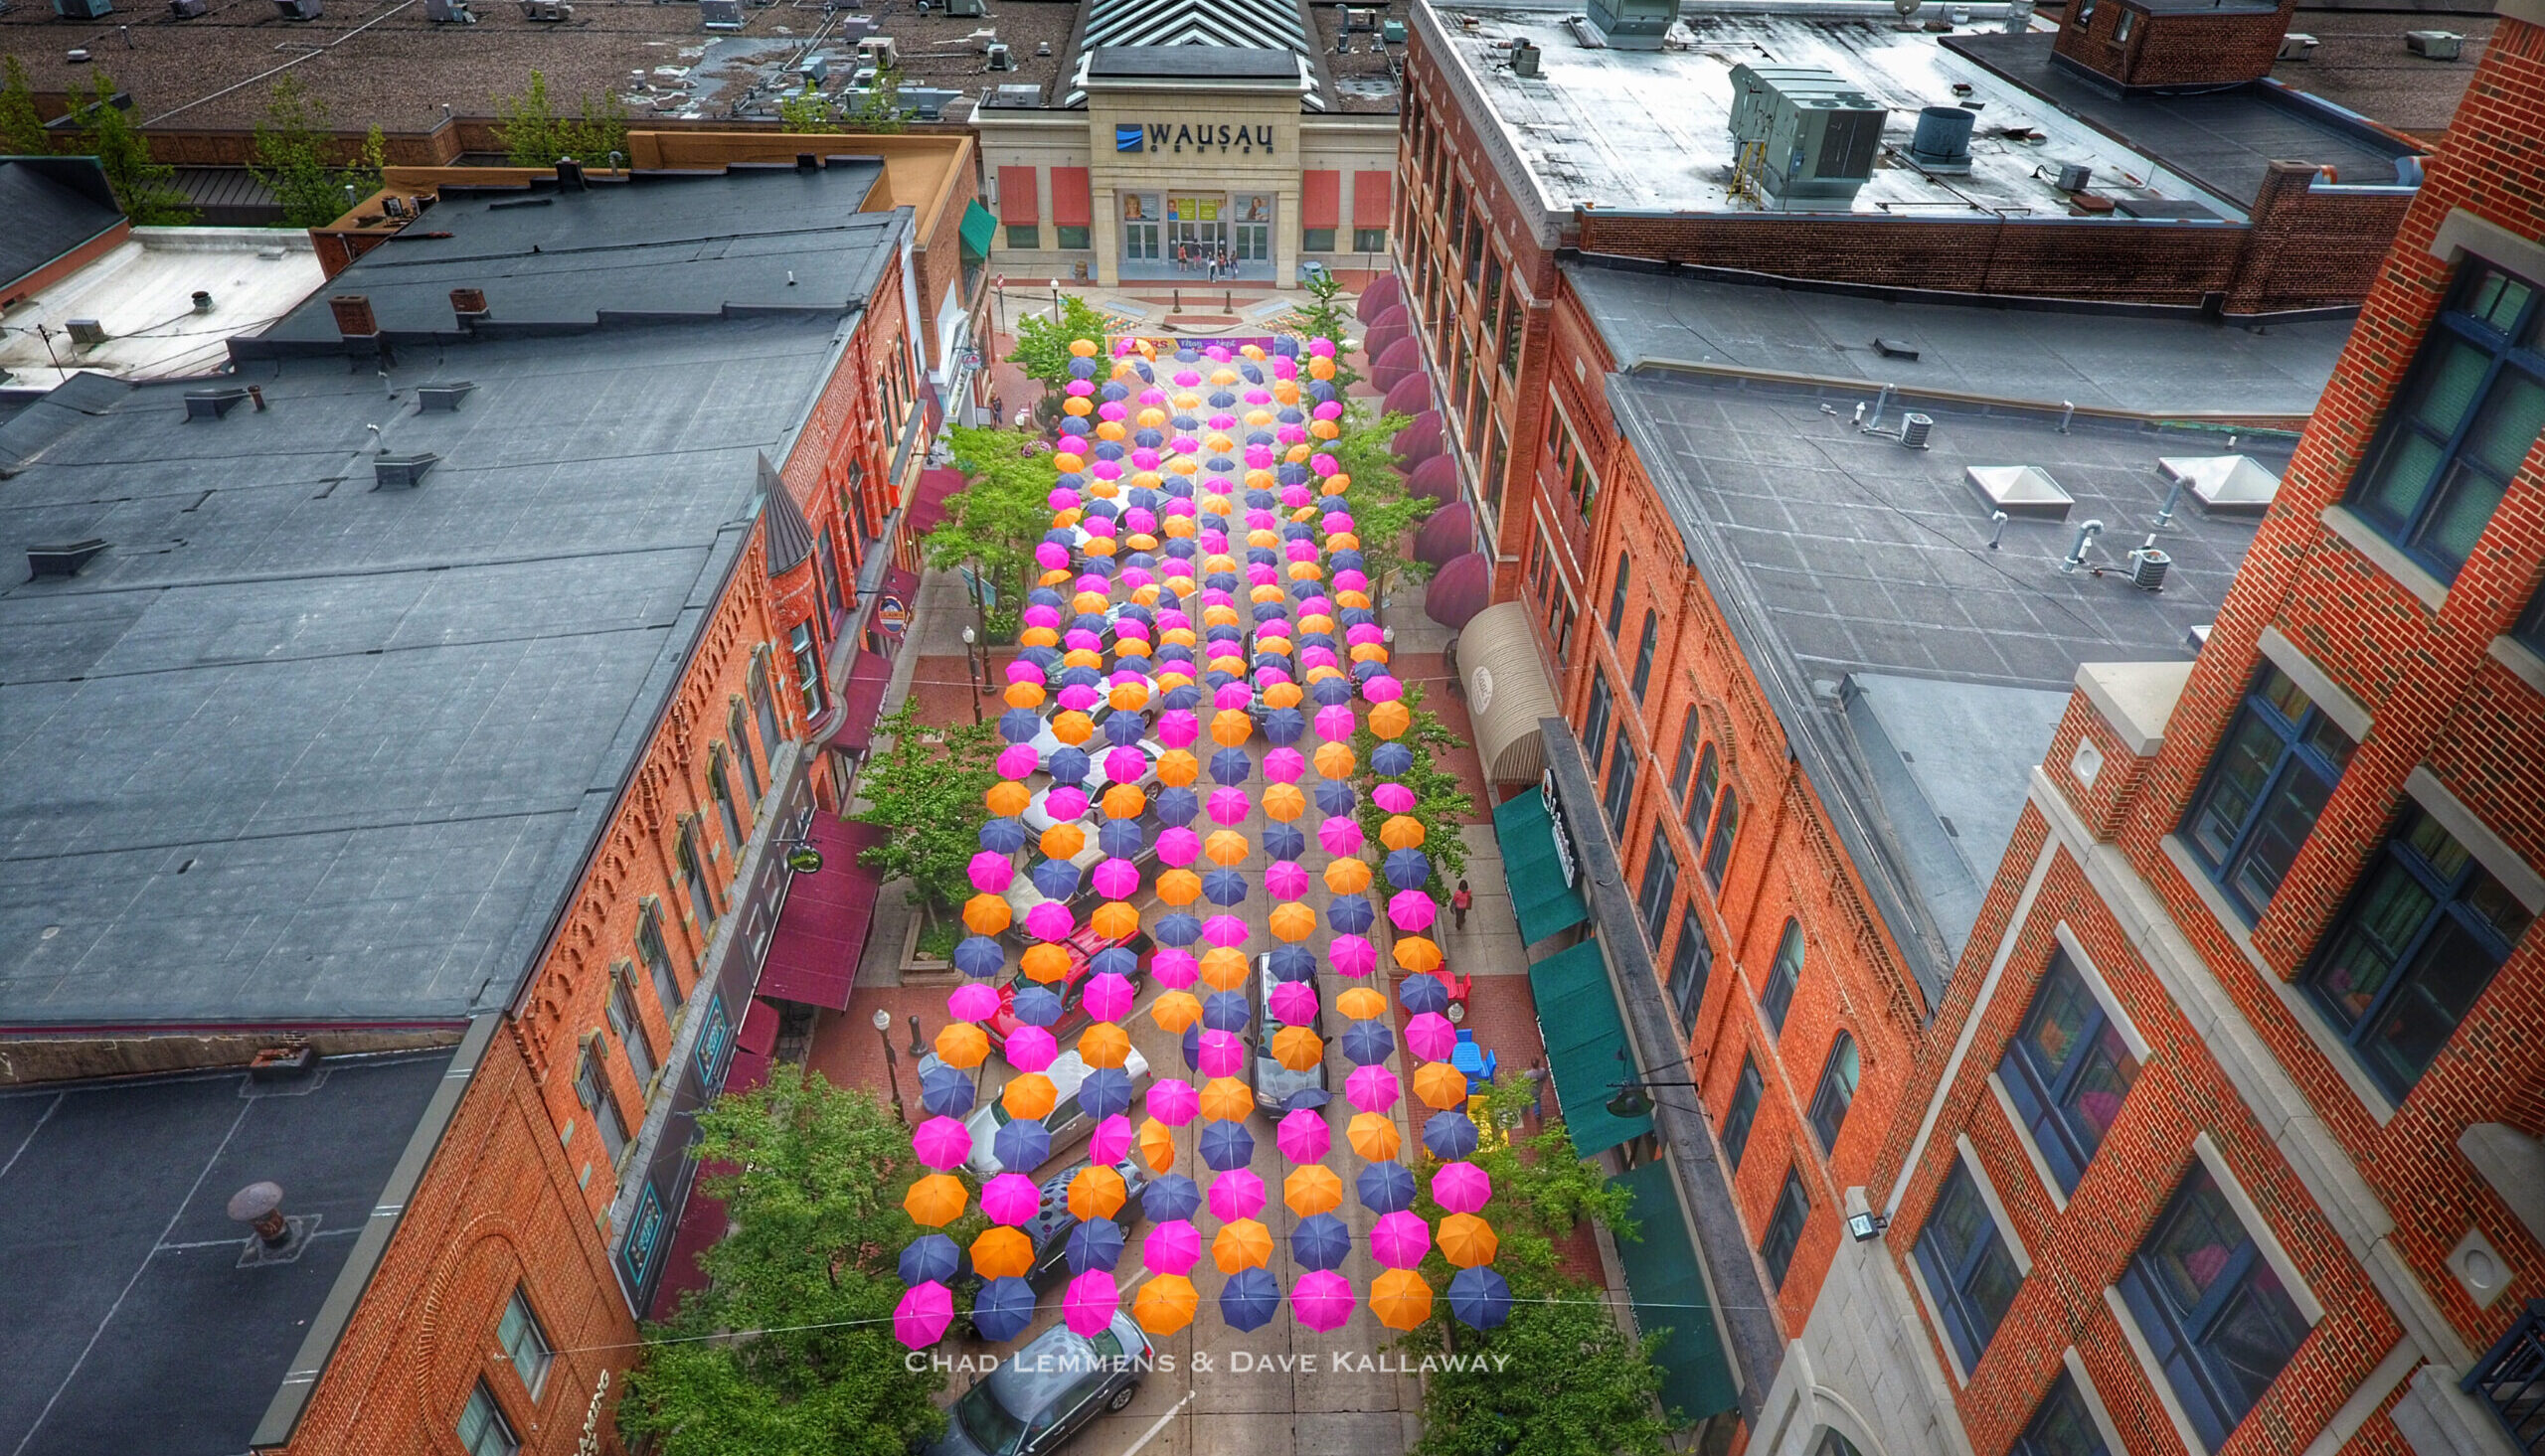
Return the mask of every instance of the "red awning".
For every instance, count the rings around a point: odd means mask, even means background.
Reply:
[[[879,886],[877,874],[858,863],[859,851],[881,842],[884,833],[877,827],[816,813],[807,836],[825,862],[819,871],[795,876],[764,964],[757,995],[843,1010],[847,1004],[872,918]]]
[[[934,468],[922,471],[902,529],[903,538],[916,543],[942,522],[946,514],[945,504],[947,497],[963,488],[965,477],[961,471],[948,468]]]
[[[1340,225],[1340,172],[1335,170],[1303,171],[1301,197],[1302,229],[1337,229]]]
[[[1353,225],[1355,229],[1380,229],[1388,227],[1392,201],[1392,174],[1387,171],[1357,171],[1354,176]]]
[[[1003,224],[1032,226],[1040,222],[1040,208],[1037,169],[1031,166],[1003,166],[998,169],[1000,196],[999,218]]]
[[[842,693],[841,717],[828,737],[832,745],[852,751],[862,751],[871,746],[873,732],[893,668],[892,660],[873,651],[860,654]]]
[[[657,1321],[670,1318],[687,1292],[707,1286],[708,1279],[698,1263],[698,1256],[725,1236],[732,1224],[722,1202],[706,1194],[694,1181],[676,1227],[648,1315]],[[700,1178],[732,1175],[736,1170],[732,1164],[705,1161],[698,1170]],[[732,1088],[743,1071],[743,1056],[738,1052],[728,1074],[727,1085]]]
[[[737,1037],[737,1046],[740,1052],[754,1053],[765,1057],[773,1051],[778,1029],[778,1012],[766,1002],[755,998],[749,1008]]]
[[[1089,167],[1056,167],[1051,168],[1052,212],[1055,226],[1076,227],[1092,227],[1092,206]]]

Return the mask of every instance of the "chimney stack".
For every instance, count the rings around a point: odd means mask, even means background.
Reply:
[[[276,1184],[268,1181],[252,1184],[233,1195],[227,1206],[228,1216],[234,1220],[248,1224],[266,1248],[278,1248],[288,1242],[290,1235],[289,1223],[282,1212],[283,1190]]]
[[[348,339],[369,339],[377,337],[379,330],[371,300],[364,294],[342,294],[329,297],[329,304],[342,336]]]
[[[485,293],[480,289],[463,287],[450,290],[449,299],[459,326],[465,329],[487,318],[490,312]]]
[[[554,170],[560,190],[581,191],[586,189],[582,165],[577,159],[568,157],[559,159]]]

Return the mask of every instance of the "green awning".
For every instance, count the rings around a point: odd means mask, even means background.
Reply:
[[[1616,1117],[1605,1105],[1614,1093],[1614,1084],[1631,1078],[1635,1071],[1619,1054],[1625,1044],[1622,1025],[1598,941],[1587,941],[1532,964],[1530,975],[1536,1011],[1561,1110],[1578,1154],[1587,1159],[1650,1130],[1652,1124],[1649,1112],[1630,1118]]]
[[[1674,1412],[1674,1424],[1692,1423],[1735,1406],[1738,1396],[1714,1319],[1705,1281],[1690,1241],[1666,1162],[1654,1160],[1609,1181],[1631,1194],[1639,1237],[1614,1241],[1638,1326],[1645,1336],[1668,1331],[1654,1357],[1661,1374],[1661,1404]]]
[[[1496,837],[1503,856],[1503,872],[1512,896],[1523,944],[1531,944],[1588,919],[1587,907],[1578,889],[1565,883],[1553,837],[1552,823],[1539,793],[1523,792],[1493,809]]]
[[[962,249],[969,259],[986,262],[997,228],[997,219],[978,199],[969,202],[959,229]]]

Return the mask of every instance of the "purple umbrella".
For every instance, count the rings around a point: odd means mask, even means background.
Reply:
[[[1307,890],[1310,881],[1307,871],[1294,861],[1282,860],[1268,866],[1265,876],[1266,890],[1272,898],[1287,900],[1300,898]]]
[[[1418,890],[1398,891],[1389,900],[1390,921],[1399,928],[1411,932],[1418,932],[1428,929],[1436,920],[1438,909],[1437,903],[1426,893]]]
[[[1145,1102],[1148,1116],[1169,1127],[1180,1127],[1191,1121],[1198,1112],[1198,1092],[1191,1083],[1166,1077],[1152,1083],[1147,1092]]]
[[[1212,1180],[1207,1194],[1208,1206],[1213,1216],[1225,1222],[1254,1217],[1267,1204],[1267,1191],[1263,1180],[1250,1170],[1234,1169],[1220,1174]]]
[[[996,1224],[1021,1225],[1035,1217],[1041,1207],[1041,1192],[1030,1178],[1020,1173],[1002,1173],[989,1180],[983,1187],[980,1202],[982,1212]]]
[[[1063,1303],[1066,1323],[1072,1332],[1082,1337],[1092,1337],[1109,1326],[1119,1306],[1118,1288],[1111,1271],[1092,1270],[1075,1277],[1067,1287]]]
[[[1405,1029],[1406,1044],[1413,1054],[1423,1060],[1436,1061],[1448,1059],[1456,1044],[1456,1028],[1442,1016],[1428,1012],[1411,1017]]]
[[[1222,786],[1213,789],[1207,799],[1207,812],[1213,822],[1226,826],[1239,824],[1246,820],[1252,810],[1251,800],[1243,788],[1232,786]]]
[[[1408,1210],[1384,1214],[1377,1220],[1370,1234],[1371,1252],[1374,1259],[1384,1267],[1406,1269],[1418,1267],[1431,1246],[1430,1229],[1421,1216]]]
[[[1477,1213],[1489,1201],[1493,1192],[1489,1175],[1472,1163],[1458,1161],[1444,1164],[1434,1175],[1432,1183],[1433,1198],[1445,1210],[1455,1213]]]
[[[1315,1019],[1319,1006],[1314,986],[1307,982],[1283,982],[1274,986],[1268,999],[1268,1008],[1272,1018],[1290,1026],[1307,1025]]]
[[[942,1338],[952,1319],[951,1291],[942,1283],[927,1282],[908,1289],[897,1307],[894,1322],[895,1337],[914,1351],[933,1345]]]
[[[1331,1144],[1331,1132],[1321,1110],[1301,1107],[1287,1112],[1276,1125],[1276,1147],[1284,1159],[1297,1164],[1316,1163],[1326,1156]]]
[[[950,1117],[935,1117],[924,1122],[912,1134],[912,1144],[919,1161],[932,1169],[944,1170],[960,1166],[970,1157],[972,1144],[971,1134],[960,1121]]]
[[[1401,1096],[1401,1085],[1395,1073],[1383,1065],[1374,1064],[1356,1068],[1346,1078],[1346,1098],[1358,1111],[1379,1112],[1394,1106]]]
[[[1291,1301],[1295,1317],[1302,1326],[1320,1333],[1331,1332],[1349,1321],[1358,1305],[1348,1280],[1337,1272],[1317,1271],[1302,1275],[1292,1289]]]
[[[1247,1046],[1243,1039],[1232,1033],[1221,1031],[1203,1031],[1198,1042],[1197,1069],[1206,1077],[1238,1075],[1247,1061]]]
[[[1375,946],[1365,938],[1357,935],[1338,935],[1329,944],[1329,957],[1336,971],[1346,977],[1359,978],[1368,976],[1377,964],[1377,952]]]
[[[1117,1022],[1126,1018],[1134,1007],[1135,991],[1128,978],[1117,972],[1106,971],[1098,973],[1089,979],[1083,992],[1083,1006],[1094,1020],[1104,1022]]]
[[[999,1008],[999,999],[995,988],[985,982],[971,982],[959,987],[948,996],[947,1007],[949,1016],[957,1021],[978,1022],[995,1015]]]
[[[1358,822],[1346,815],[1332,815],[1323,820],[1318,827],[1317,835],[1320,846],[1330,854],[1339,857],[1357,854],[1364,843],[1364,834]]]
[[[1175,1219],[1154,1224],[1143,1238],[1141,1256],[1144,1267],[1154,1274],[1181,1275],[1187,1273],[1199,1257],[1202,1245],[1198,1232],[1190,1221]]]

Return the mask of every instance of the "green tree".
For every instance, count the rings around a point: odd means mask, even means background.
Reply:
[[[495,104],[510,166],[550,168],[559,160],[570,157],[595,167],[606,165],[611,153],[624,153],[626,142],[625,110],[613,94],[578,97],[580,116],[572,119],[561,115],[550,95],[544,73],[533,69],[526,90],[520,96],[495,98]]]
[[[1392,438],[1412,421],[1402,412],[1373,417],[1366,403],[1347,400],[1339,435],[1327,447],[1351,482],[1344,495],[1346,509],[1353,516],[1374,599],[1384,597],[1399,578],[1427,579],[1433,567],[1407,555],[1408,535],[1439,507],[1439,500],[1409,492],[1395,458]]]
[[[1004,640],[1012,634],[1033,569],[1033,551],[1052,526],[1048,500],[1058,475],[1053,454],[1033,435],[1023,430],[958,426],[951,431],[950,454],[967,478],[964,488],[947,498],[945,518],[922,543],[933,566],[966,570],[977,634],[983,642]]]
[[[1297,306],[1285,320],[1288,330],[1307,338],[1324,339],[1335,346],[1336,372],[1333,381],[1339,395],[1363,377],[1346,364],[1346,343],[1356,337],[1355,321],[1349,308],[1338,301],[1344,285],[1329,271],[1319,270],[1302,284],[1311,301]]]
[[[15,155],[44,155],[54,151],[52,136],[46,129],[34,101],[31,85],[25,68],[17,56],[10,55],[5,58],[5,75],[0,77],[0,149]]]
[[[1039,408],[1049,423],[1058,419],[1062,392],[1070,381],[1071,343],[1085,338],[1098,344],[1100,361],[1109,358],[1114,319],[1072,293],[1062,293],[1059,318],[1055,320],[1050,310],[1020,301],[1013,334],[1016,342],[1006,361],[1017,364],[1026,376],[1046,386]]]
[[[897,67],[884,67],[879,70],[867,92],[848,113],[850,127],[842,128],[865,133],[898,134],[907,129],[908,115],[898,96],[902,75]]]
[[[1433,864],[1433,877],[1423,889],[1436,900],[1444,902],[1466,868],[1466,847],[1459,830],[1477,818],[1476,807],[1455,774],[1440,766],[1439,754],[1464,745],[1430,710],[1423,708],[1424,688],[1420,683],[1407,683],[1403,701],[1411,711],[1411,726],[1396,741],[1405,744],[1414,755],[1410,770],[1393,778],[1414,792],[1416,802],[1411,814],[1425,829],[1424,851]],[[1362,790],[1355,812],[1369,842],[1375,845],[1384,822],[1392,816],[1374,802],[1370,791],[1381,781],[1368,764],[1381,740],[1364,720],[1355,729],[1354,747],[1362,765]]]
[[[789,133],[835,133],[845,130],[837,103],[809,84],[805,89],[780,98],[778,108],[782,128]]]
[[[942,1375],[908,1369],[890,1323],[901,1289],[896,1273],[897,1253],[918,1231],[900,1202],[919,1171],[905,1131],[869,1091],[836,1088],[820,1075],[780,1062],[763,1087],[719,1098],[700,1118],[701,1189],[722,1202],[737,1228],[700,1257],[711,1283],[686,1297],[673,1321],[648,1327],[644,1358],[629,1374],[615,1414],[625,1439],[652,1439],[660,1456],[900,1456],[942,1431],[944,1418],[933,1401]]]
[[[115,196],[130,222],[138,226],[182,226],[193,222],[197,215],[186,197],[173,186],[174,168],[153,161],[148,144],[114,100],[115,89],[110,78],[101,70],[95,75],[89,96],[78,107],[79,141],[73,152],[96,156]]]
[[[889,830],[882,842],[861,852],[862,863],[889,879],[907,877],[915,884],[909,897],[929,921],[970,893],[967,866],[978,847],[978,831],[988,816],[983,796],[998,779],[994,763],[998,742],[993,728],[981,724],[934,725],[920,722],[915,704],[909,703],[877,725],[878,736],[889,735],[889,746],[876,753],[859,776],[859,792],[867,805],[852,817]]]
[[[324,101],[308,94],[296,79],[287,75],[273,85],[265,117],[256,124],[254,146],[256,160],[249,170],[274,193],[284,212],[282,226],[296,228],[321,227],[345,213],[351,201],[368,197],[380,189],[386,149],[385,137],[379,126],[372,127],[353,164],[339,168],[328,159],[335,146]]]

